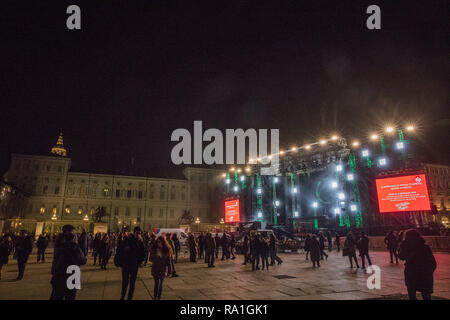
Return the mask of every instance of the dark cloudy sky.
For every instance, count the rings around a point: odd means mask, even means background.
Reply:
[[[75,171],[175,176],[178,171],[170,162],[170,133],[180,126],[192,130],[194,120],[203,120],[205,128],[279,128],[281,147],[314,140],[332,132],[358,138],[392,121],[402,125],[407,122],[416,122],[420,127],[418,140],[430,161],[448,162],[449,154],[449,7],[447,1],[209,1],[205,2],[183,1],[16,1],[3,1],[0,16],[1,49],[0,82],[2,114],[0,168],[3,173],[8,167],[11,153],[47,154],[62,128]],[[77,3],[82,9],[82,31],[66,30],[66,6]],[[365,27],[367,6],[376,3],[382,8],[382,30],[370,31]]]

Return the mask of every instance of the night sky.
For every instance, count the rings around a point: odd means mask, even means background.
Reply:
[[[361,138],[389,123],[403,124],[412,122],[418,125],[417,140],[430,162],[449,163],[449,10],[448,1],[228,1],[93,1],[16,1],[2,1],[0,17],[1,50],[0,55],[0,88],[1,96],[0,169],[2,173],[8,169],[11,153],[47,155],[61,128],[74,171],[172,177],[178,177],[182,170],[171,164],[170,151],[174,144],[169,137],[175,128],[186,128],[193,132],[193,120],[203,120],[203,128],[280,128],[280,147],[313,141],[335,132],[350,138]],[[69,31],[66,27],[66,6],[78,3],[82,12],[82,31]],[[366,8],[372,4],[380,5],[382,29],[373,31],[366,29]]]

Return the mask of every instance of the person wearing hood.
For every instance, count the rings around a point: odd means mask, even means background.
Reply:
[[[75,300],[77,289],[75,288],[69,289],[67,283],[68,279],[71,275],[71,273],[67,273],[69,266],[78,266],[86,264],[86,257],[77,243],[76,237],[73,233],[74,227],[71,225],[65,225],[62,230],[64,232],[56,239],[54,257],[52,267],[52,280],[51,278],[52,290],[50,300]]]
[[[424,300],[431,300],[431,295],[433,292],[433,287],[434,283],[433,278],[433,274],[437,266],[437,264],[431,249],[425,242],[425,240],[417,230],[412,229],[405,232],[405,240],[400,244],[399,257],[400,259],[405,261],[404,276],[409,298],[411,300],[417,300],[416,292],[420,291]]]

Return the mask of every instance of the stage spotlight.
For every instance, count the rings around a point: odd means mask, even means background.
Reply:
[[[292,147],[291,150],[293,152],[294,152],[298,149],[296,147]]]
[[[352,144],[353,147],[357,147],[361,144],[357,141],[354,141]]]
[[[334,135],[330,138],[334,141],[338,139],[338,136],[336,135]]]
[[[415,127],[412,125],[408,125],[406,129],[408,130],[406,131],[411,131],[409,132],[414,131]]]
[[[244,175],[243,177],[242,175],[240,178],[240,181],[244,181],[245,179]]]
[[[279,181],[278,177],[274,177],[273,180],[274,183],[278,183]]]
[[[321,140],[320,143],[321,145],[325,145],[326,144],[326,140]]]
[[[258,218],[262,218],[262,212],[258,212],[257,216],[258,214]]]
[[[284,154],[284,151],[280,151],[279,154],[282,155]]]
[[[342,165],[337,165],[336,167],[336,171],[339,172],[341,172],[343,168],[342,169]]]
[[[248,172],[252,171],[251,170],[250,167],[246,167],[245,171]]]
[[[338,194],[338,198],[341,200],[344,200],[345,198],[345,194],[341,192],[341,193]]]
[[[294,213],[294,217],[298,217],[298,212],[296,210]]]
[[[394,130],[395,129],[391,126],[387,126],[389,127],[386,127],[385,131],[388,133],[392,133]]]
[[[261,194],[262,193],[262,189],[261,188],[257,188],[257,194]]]
[[[230,178],[226,179],[226,184],[230,184],[230,179],[228,179]]]
[[[336,181],[332,181],[331,183],[331,187],[334,189],[338,187],[338,183]]]
[[[297,193],[297,188],[294,187],[292,190],[292,193]]]
[[[230,171],[234,172],[236,170],[234,169],[236,168],[232,167],[231,166]]]
[[[370,140],[377,140],[378,139],[378,135],[376,134],[372,134],[370,138],[372,139]]]
[[[353,203],[350,207],[350,210],[353,212],[357,211],[357,206],[354,204]]]
[[[235,192],[236,192],[240,189],[236,186],[233,187],[235,188],[233,188]]]
[[[312,208],[317,208],[318,206],[318,202],[313,202],[312,206],[314,207]]]
[[[306,145],[304,148],[307,150],[310,150],[311,148],[311,146],[310,145]]]
[[[364,157],[368,157],[369,155],[369,151],[367,150],[363,150],[362,153],[363,158]]]
[[[386,165],[387,161],[386,162],[386,158],[383,158],[379,159],[379,165],[382,166]]]
[[[223,172],[222,177],[225,178],[226,176],[225,172],[224,174]]]
[[[340,214],[340,208],[334,208],[334,214]]]
[[[354,179],[354,175],[352,174],[348,174],[347,177],[348,182],[349,181],[353,181]]]
[[[277,199],[275,202],[275,206],[279,206],[279,201]]]
[[[396,144],[396,148],[399,150],[404,149],[404,143],[402,142],[397,142]]]

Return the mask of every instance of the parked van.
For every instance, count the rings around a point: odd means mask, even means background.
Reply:
[[[171,228],[158,228],[153,230],[154,234],[155,232],[156,237],[161,236],[166,236],[164,235],[168,233],[172,234],[176,233],[181,245],[185,245],[188,237],[186,233],[183,229]]]

